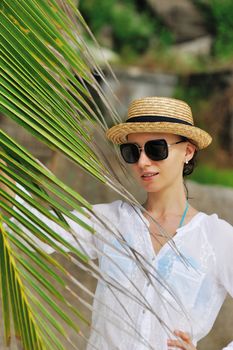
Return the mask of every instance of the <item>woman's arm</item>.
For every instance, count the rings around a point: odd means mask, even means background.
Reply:
[[[51,219],[46,216],[26,202],[22,198],[17,195],[15,199],[19,203],[32,214],[38,219],[40,220],[70,245],[87,255],[92,259],[97,259],[97,254],[95,248],[94,234],[90,232],[78,223],[65,215],[64,217],[70,228],[73,234],[62,227]],[[15,219],[10,219],[18,226],[23,228],[24,232],[34,240],[36,244],[46,252],[50,254],[54,252],[54,249],[49,245],[43,242],[37,238],[28,230],[20,223]],[[94,225],[89,217],[88,219],[86,216],[75,211],[72,211],[71,214],[77,218],[91,227],[95,226]],[[66,251],[70,250],[62,245],[63,244],[56,241],[57,245],[62,247]],[[18,186],[29,195],[23,187],[19,185]],[[18,211],[17,207],[15,211]],[[47,235],[46,231],[44,235]]]
[[[229,295],[233,298],[233,267],[232,263],[233,241],[233,227],[227,222],[223,220],[218,219],[218,221],[213,229],[212,235],[214,242],[213,246],[215,251],[216,256],[217,278],[219,282]],[[233,350],[233,341],[225,347],[224,346],[223,350]],[[233,324],[232,326],[232,334],[233,332]]]
[[[216,259],[216,264],[217,278],[219,282],[226,291],[233,297],[233,267],[232,263],[233,241],[233,228],[230,224],[223,220],[217,218],[216,221],[212,222],[211,230],[211,239],[215,253]],[[172,349],[175,348],[185,350],[196,350],[196,348],[193,344],[188,334],[180,330],[173,333],[177,336],[177,339],[168,339],[168,349]],[[221,350],[233,350],[233,341],[225,347]],[[233,324],[232,327],[233,330]]]
[[[47,217],[31,206],[20,197],[15,194],[3,181],[0,181],[0,201],[3,202],[12,207],[12,203],[6,200],[1,194],[1,190],[2,190],[12,197],[26,209],[40,220],[61,237],[65,240],[71,245],[77,249],[88,255],[92,259],[97,259],[97,254],[94,248],[95,244],[93,234],[88,231],[81,226],[76,222],[66,217],[66,220],[73,232],[77,235],[77,240],[72,236],[70,232],[67,231],[52,220]],[[46,252],[50,254],[54,252],[54,250],[52,247],[36,238],[33,234],[14,218],[11,218],[11,221],[24,230],[35,242],[39,246]],[[72,214],[87,224],[92,227],[93,223],[86,216],[81,214],[74,211]],[[15,184],[15,182],[0,169],[0,180],[2,176],[3,177]],[[0,213],[7,214],[2,208],[0,203]],[[17,185],[26,193],[29,195],[26,191],[22,186]],[[0,159],[0,162],[6,165],[5,162]],[[64,246],[63,249],[68,250]],[[62,245],[59,242],[58,245]],[[15,210],[18,211],[17,207]]]

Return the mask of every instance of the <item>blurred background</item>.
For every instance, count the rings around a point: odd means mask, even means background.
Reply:
[[[127,106],[131,100],[145,96],[167,96],[180,98],[189,103],[193,111],[195,124],[209,132],[213,137],[213,142],[209,148],[199,153],[198,166],[187,182],[192,202],[198,209],[210,213],[217,212],[220,216],[233,224],[233,61],[233,0],[227,0],[104,0],[78,0],[77,5],[102,48],[102,54],[92,47],[96,59],[101,65],[106,74],[106,83],[102,83],[109,100],[124,120],[126,114]],[[3,116],[0,116],[0,124],[3,129],[25,146],[38,158],[50,168],[62,179],[76,189],[92,203],[108,202],[118,198],[117,194],[102,186],[81,170],[77,172],[76,168],[59,154],[49,149],[37,141],[18,126]],[[201,350],[220,350],[233,339],[233,301],[227,298],[213,330],[197,347]],[[119,82],[115,81],[105,68],[104,58],[109,61]],[[108,83],[119,100],[114,99],[110,93]],[[135,192],[135,185],[132,190],[138,199],[142,198],[143,194]]]

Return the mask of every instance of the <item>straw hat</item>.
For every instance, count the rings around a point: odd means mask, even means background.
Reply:
[[[128,110],[128,119],[123,123],[114,126],[107,130],[106,137],[114,143],[119,144],[127,142],[127,135],[134,133],[155,132],[166,133],[170,133],[186,137],[195,144],[197,145],[198,149],[202,149],[206,147],[211,143],[212,139],[208,133],[194,125],[191,108],[183,101],[171,98],[163,97],[145,97],[147,98],[137,99],[131,103]]]

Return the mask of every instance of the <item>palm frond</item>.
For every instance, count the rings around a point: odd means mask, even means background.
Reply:
[[[34,316],[28,301],[22,281],[20,277],[14,256],[14,254],[9,244],[8,236],[4,228],[1,222],[0,232],[1,264],[2,294],[3,310],[5,333],[6,344],[9,345],[10,339],[10,306],[13,310],[12,314],[14,322],[16,337],[22,337],[22,342],[25,349],[45,349],[40,330],[37,326]],[[23,326],[24,331],[21,330]]]
[[[55,252],[67,262],[79,267],[88,276],[104,284],[120,302],[119,295],[123,294],[152,313],[166,329],[166,324],[160,319],[152,305],[150,305],[134,281],[128,281],[132,287],[130,291],[113,278],[109,278],[91,258],[82,246],[88,246],[97,254],[108,259],[114,267],[117,263],[80,234],[83,230],[104,244],[136,264],[142,275],[148,279],[156,290],[156,283],[163,284],[162,279],[153,271],[150,263],[125,241],[124,237],[113,224],[106,221],[93,210],[93,206],[82,196],[52,173],[27,150],[4,131],[0,129],[0,179],[2,186],[0,207],[4,213],[0,218],[1,272],[1,294],[4,319],[5,343],[9,346],[12,333],[11,322],[12,317],[16,336],[20,338],[24,348],[32,350],[43,349],[79,349],[81,342],[87,342],[86,336],[82,330],[83,325],[95,329],[86,314],[93,311],[92,300],[94,296],[93,291],[76,277],[55,258],[47,253]],[[100,135],[104,134],[107,124],[100,107],[96,102],[94,96],[98,97],[114,123],[120,119],[116,112],[112,109],[96,76],[106,82],[100,67],[96,64],[89,46],[90,41],[96,46],[95,40],[82,17],[71,0],[61,1],[62,7],[54,0],[3,0],[0,5],[0,43],[2,58],[0,65],[1,73],[1,86],[0,91],[1,113],[11,119],[53,150],[60,152],[75,164],[118,193],[132,204],[138,203],[122,184],[104,153],[103,149],[97,143],[93,132],[97,130]],[[117,325],[119,329],[127,327],[129,334],[135,332],[145,344],[144,336],[138,332],[125,306],[121,305],[128,318]],[[92,226],[93,222],[105,227],[108,237],[104,237]],[[79,341],[73,341],[66,331],[67,327],[79,335]],[[118,316],[117,311],[106,305],[109,312],[106,322],[115,322],[110,318],[113,314]],[[72,228],[71,222],[79,225],[76,233]],[[110,238],[117,240],[119,247],[114,247]],[[70,296],[78,301],[78,305],[70,303]],[[123,275],[128,278],[120,266],[116,266]],[[17,198],[12,197],[8,192],[13,192]],[[61,232],[66,232],[67,239],[64,238]],[[147,344],[150,350],[152,344]]]

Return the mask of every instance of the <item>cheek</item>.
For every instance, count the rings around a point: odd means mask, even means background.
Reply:
[[[131,164],[130,166],[130,170],[133,176],[134,176],[138,177],[139,175],[139,171],[140,173],[139,166],[138,168],[137,164]]]
[[[184,166],[182,159],[179,157],[170,157],[160,162],[160,171],[164,176],[169,177],[176,175],[175,176],[183,172],[183,164]]]
[[[166,166],[166,171],[169,177],[170,176],[177,176],[181,174],[182,176],[183,172],[183,167],[184,165],[182,160],[178,158],[174,158],[169,160],[164,168],[164,170]]]

